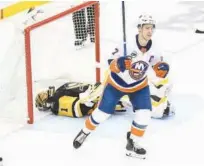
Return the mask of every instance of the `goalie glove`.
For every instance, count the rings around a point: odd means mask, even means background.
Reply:
[[[125,72],[123,71],[128,70],[131,68],[131,64],[132,60],[128,57],[123,57],[125,56],[118,58],[117,61],[118,68],[119,68],[121,72]]]

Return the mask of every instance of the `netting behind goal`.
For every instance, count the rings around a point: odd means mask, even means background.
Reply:
[[[14,39],[10,45],[9,52],[7,50],[5,62],[7,65],[1,67],[1,69],[6,72],[1,74],[1,80],[3,80],[0,99],[2,104],[2,109],[0,113],[1,122],[6,121],[10,121],[13,123],[17,121],[33,123],[35,118],[46,115],[38,111],[35,107],[34,102],[36,94],[48,88],[48,86],[55,86],[56,88],[69,81],[73,81],[89,83],[95,83],[96,81],[100,81],[100,69],[96,67],[96,63],[100,62],[100,54],[99,49],[100,45],[99,34],[99,7],[97,1],[90,1],[75,5],[69,4],[66,9],[59,11],[54,14],[52,10],[44,11],[43,16],[40,21],[26,27],[23,33],[16,29]],[[49,12],[52,12],[51,16]]]

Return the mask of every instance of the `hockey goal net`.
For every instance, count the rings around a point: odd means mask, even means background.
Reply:
[[[1,84],[1,103],[4,103],[0,112],[1,123],[8,120],[14,122],[13,119],[16,121],[23,121],[31,124],[35,122],[33,121],[42,115],[35,107],[34,102],[36,94],[43,90],[49,86],[53,86],[58,87],[64,83],[70,81],[76,81],[90,83],[95,83],[96,81],[100,81],[100,69],[96,67],[96,63],[100,62],[99,17],[99,5],[98,1],[88,1],[78,4],[70,4],[62,5],[64,9],[58,9],[54,4],[52,10],[45,6],[44,11],[39,11],[35,14],[31,16],[32,22],[36,22],[34,24],[28,25],[28,21],[24,31],[15,30],[14,40],[10,44],[9,51],[7,51],[4,63],[10,64],[0,68],[4,71],[4,74],[1,70],[1,80],[5,80]],[[41,15],[38,21],[37,14]]]
[[[33,110],[33,82],[40,82],[43,80],[57,80],[64,79],[67,81],[81,81],[93,83],[100,80],[99,75],[99,68],[94,67],[94,63],[98,61],[99,63],[99,45],[99,7],[98,2],[94,1],[89,1],[73,7],[65,11],[30,26],[25,29],[25,38],[26,72],[27,94],[28,119],[28,123],[33,123],[34,119]],[[82,46],[86,44],[87,40],[94,44],[86,47]],[[38,38],[35,40],[36,36]],[[39,68],[41,72],[39,73]],[[40,36],[39,38],[38,33]]]

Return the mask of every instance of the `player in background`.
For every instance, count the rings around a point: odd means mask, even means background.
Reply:
[[[107,83],[104,89],[98,108],[86,119],[85,124],[82,130],[78,133],[73,142],[74,148],[79,148],[83,143],[91,132],[95,130],[98,125],[108,119],[114,112],[114,108],[117,103],[124,94],[128,96],[133,107],[134,108],[135,116],[132,122],[131,129],[130,128],[131,133],[129,139],[127,139],[127,143],[126,148],[127,152],[126,155],[141,158],[145,158],[146,154],[146,150],[141,146],[141,140],[143,136],[151,118],[151,112],[152,108],[151,104],[150,93],[147,76],[149,68],[159,65],[159,70],[162,70],[163,66],[158,64],[161,64],[160,54],[156,52],[155,46],[151,39],[155,28],[155,22],[151,15],[140,15],[137,28],[139,33],[133,37],[132,41],[126,43],[131,48],[128,48],[128,56],[124,57],[123,52],[120,48],[114,49],[117,50],[113,53],[118,55],[118,57],[110,62],[110,75],[108,76]]]

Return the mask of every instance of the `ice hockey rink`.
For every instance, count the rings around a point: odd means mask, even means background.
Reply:
[[[0,21],[0,96],[1,103],[0,124],[0,154],[4,159],[3,166],[64,166],[71,165],[75,166],[88,165],[92,166],[103,165],[128,166],[189,166],[204,166],[204,155],[203,151],[204,147],[204,111],[203,107],[204,99],[204,92],[203,88],[204,82],[203,70],[204,38],[204,34],[197,34],[193,31],[197,28],[204,30],[204,2],[180,1],[173,0],[168,2],[156,1],[138,1],[134,2],[128,1],[126,10],[127,20],[127,37],[129,38],[134,31],[136,32],[136,20],[141,13],[151,13],[157,21],[156,30],[152,40],[156,40],[162,51],[163,56],[167,58],[171,65],[171,71],[170,76],[173,83],[173,89],[171,97],[172,102],[176,109],[176,116],[164,120],[152,119],[144,138],[143,143],[148,153],[146,160],[131,158],[125,156],[126,134],[130,127],[133,115],[133,112],[117,113],[104,123],[99,126],[95,132],[91,134],[87,140],[80,149],[75,150],[72,145],[73,140],[76,135],[83,126],[85,118],[76,119],[72,118],[56,116],[35,112],[36,120],[34,124],[30,125],[19,122],[20,117],[22,112],[26,113],[26,104],[21,81],[24,78],[18,79],[16,75],[22,76],[26,70],[23,66],[24,62],[21,58],[23,45],[19,45],[24,37],[22,33],[22,21],[25,20],[25,13],[22,13],[12,18]],[[101,19],[101,62],[105,61],[107,55],[109,50],[122,39],[122,34],[120,6],[122,2],[105,2],[101,1]],[[42,73],[41,79],[50,75],[51,69],[49,69],[51,61],[57,61],[57,57],[54,56],[48,60],[50,63],[44,65],[48,68],[42,71],[41,67],[35,67],[36,73]],[[44,14],[50,13],[63,10],[71,5],[57,4],[56,8],[52,6],[46,9]],[[85,62],[92,46],[88,45],[81,49],[85,58],[80,60]],[[35,41],[39,42],[43,49],[45,47],[52,47],[52,43],[48,43],[44,44],[38,35],[44,35],[39,33],[35,37]],[[83,72],[86,77],[92,74],[88,67]],[[1,117],[6,114],[11,114],[16,116],[6,119]],[[67,42],[73,43],[73,39],[65,37],[63,39]],[[70,48],[71,55],[77,54],[75,49]],[[40,65],[44,59],[39,56],[38,63]],[[61,68],[51,72],[57,75]],[[52,30],[47,29],[42,31],[45,33]],[[72,63],[79,63],[73,58]],[[60,77],[60,79],[65,77],[66,73]],[[78,77],[83,77],[77,73]],[[53,31],[52,36],[56,35]],[[7,54],[15,54],[11,56]],[[13,119],[17,116],[17,120]]]

